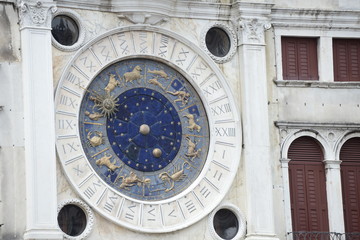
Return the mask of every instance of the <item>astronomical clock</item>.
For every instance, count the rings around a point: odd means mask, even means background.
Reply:
[[[85,202],[104,217],[115,223],[136,231],[147,232],[169,232],[189,226],[210,213],[221,201],[229,189],[237,170],[241,146],[241,131],[239,117],[227,83],[218,68],[204,52],[182,37],[159,28],[138,26],[118,29],[107,33],[91,41],[77,52],[65,69],[57,88],[55,100],[56,105],[57,153],[64,171],[73,188]]]

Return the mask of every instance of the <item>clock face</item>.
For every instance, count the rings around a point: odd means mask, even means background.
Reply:
[[[182,192],[198,177],[206,161],[209,144],[209,132],[207,116],[202,102],[198,94],[188,81],[179,73],[165,64],[149,59],[132,59],[118,62],[111,65],[100,72],[89,85],[82,99],[79,115],[79,126],[81,143],[86,156],[95,172],[100,178],[115,190],[134,199],[151,201],[167,199]]]
[[[109,32],[91,41],[76,53],[67,66],[59,82],[55,96],[56,144],[58,157],[64,172],[71,186],[82,199],[101,215],[112,222],[136,231],[147,232],[170,232],[189,226],[209,214],[220,202],[228,191],[235,176],[240,159],[241,141],[241,131],[239,118],[235,104],[226,81],[217,67],[204,52],[182,37],[160,28],[145,26],[133,26]]]

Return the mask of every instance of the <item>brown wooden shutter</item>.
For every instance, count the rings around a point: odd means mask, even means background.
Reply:
[[[360,39],[333,39],[333,50],[334,72],[334,81],[360,81]]]
[[[343,146],[340,152],[341,168],[342,191],[343,195],[344,214],[345,228],[346,232],[360,232],[360,138],[356,137],[348,140]]]
[[[323,154],[320,146],[312,137],[300,137],[293,142],[289,148],[288,157],[291,161],[289,163],[289,172],[291,207],[293,227],[293,231],[329,231],[326,190],[325,172],[323,162]]]
[[[283,80],[318,80],[318,73],[317,50],[317,38],[302,38],[286,37],[282,37],[282,50]]]

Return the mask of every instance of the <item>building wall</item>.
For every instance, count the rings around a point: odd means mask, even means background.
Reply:
[[[335,139],[329,142],[341,141],[342,136],[349,132],[359,130],[356,124],[360,116],[359,84],[348,86],[333,83],[332,75],[326,63],[332,45],[324,45],[319,51],[320,83],[307,84],[303,82],[284,83],[281,73],[280,37],[288,35],[317,37],[323,39],[334,37],[360,37],[359,15],[360,9],[360,2],[356,0],[287,1],[278,0],[269,2],[257,1],[251,7],[267,8],[271,10],[267,20],[272,23],[272,27],[265,31],[266,85],[268,116],[268,126],[259,125],[259,129],[269,129],[269,166],[271,170],[271,182],[260,182],[260,184],[271,185],[272,193],[274,222],[268,224],[274,227],[275,238],[285,239],[288,225],[286,186],[281,162],[284,142],[298,131],[314,129],[326,137],[335,134]],[[22,71],[18,9],[13,1],[0,1],[0,106],[4,106],[0,112],[0,222],[0,236],[4,239],[22,239],[26,228],[26,196],[25,189],[24,122]],[[195,45],[200,47],[204,29],[213,22],[217,21],[227,24],[239,33],[238,25],[232,25],[237,17],[233,15],[234,8],[232,4],[240,4],[244,1],[171,1],[174,10],[165,21],[157,26],[183,36]],[[133,5],[124,6],[116,1],[79,1],[64,1],[57,1],[58,11],[70,9],[79,15],[85,31],[85,43],[110,30],[136,24],[126,15],[138,6],[140,10],[144,10],[139,1],[131,1]],[[207,217],[189,227],[175,232],[162,234],[147,234],[130,231],[111,222],[94,212],[94,227],[88,239],[113,239],[121,237],[123,239],[213,239]],[[247,144],[245,140],[242,156],[234,156],[241,159],[237,174],[230,190],[226,195],[223,202],[233,204],[240,208],[245,217],[249,219],[249,203],[246,174],[247,164],[252,164],[245,154]],[[232,90],[236,104],[241,115],[245,114],[243,107],[243,84],[246,80],[242,74],[241,45],[229,62],[217,64]],[[53,81],[55,89],[67,64],[77,51],[64,51],[52,46],[53,72]],[[57,193],[58,203],[71,199],[81,199],[70,185],[58,161],[56,165]],[[247,221],[248,229],[257,224]],[[258,12],[253,11],[254,18],[259,18]],[[285,127],[273,124],[282,121]]]

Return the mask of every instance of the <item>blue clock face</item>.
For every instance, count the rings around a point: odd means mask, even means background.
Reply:
[[[83,148],[88,160],[95,171],[107,184],[120,193],[137,200],[156,201],[170,198],[178,194],[191,185],[200,173],[205,163],[209,146],[209,129],[207,116],[202,101],[194,88],[181,74],[171,67],[158,61],[140,58],[121,61],[106,68],[95,77],[90,84],[82,100],[79,115],[79,129]]]

